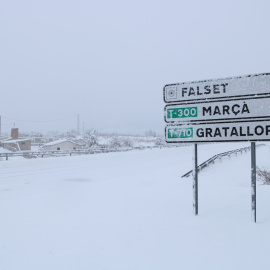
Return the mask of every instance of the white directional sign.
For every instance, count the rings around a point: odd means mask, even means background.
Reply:
[[[228,123],[204,123],[202,124],[192,123],[180,125],[171,125],[167,126],[165,130],[165,134],[166,142],[171,143],[187,143],[191,142],[195,143],[200,142],[218,142],[241,141],[270,141],[270,119],[265,121],[242,122]]]
[[[166,85],[163,89],[164,101],[169,104],[165,107],[164,116],[165,122],[170,123],[165,128],[165,139],[167,143],[194,143],[193,195],[194,199],[193,203],[195,215],[198,215],[198,182],[197,149],[197,143],[204,142],[222,142],[245,141],[251,141],[252,201],[252,212],[256,223],[256,172],[255,141],[270,141],[270,73],[259,74],[221,79],[199,81]]]
[[[190,82],[166,85],[163,90],[164,98],[165,103],[173,103],[189,101],[227,99],[229,98],[250,97],[268,95],[270,95],[270,73],[261,74],[244,76],[221,79]]]
[[[191,122],[220,121],[233,121],[238,120],[249,119],[270,118],[270,95],[265,97],[255,98],[249,98],[224,101],[225,100],[217,101],[198,102],[188,103],[184,103],[173,105],[167,105],[165,108],[165,120],[167,123],[180,122]]]

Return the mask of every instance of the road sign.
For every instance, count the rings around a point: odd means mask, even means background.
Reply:
[[[174,103],[176,104],[166,106],[164,118],[166,122],[171,124],[166,126],[165,131],[165,138],[167,143],[194,143],[194,159],[193,182],[194,203],[195,215],[198,215],[198,193],[197,160],[197,143],[202,142],[222,142],[245,141],[251,141],[252,201],[252,208],[253,218],[256,223],[256,170],[255,141],[269,141],[270,139],[270,101],[270,73],[260,74],[221,79],[190,82],[166,85],[163,89],[164,101],[167,103]],[[179,123],[177,125],[172,123]]]
[[[165,120],[167,123],[180,122],[192,122],[219,121],[224,120],[228,122],[228,120],[233,120],[231,121],[249,119],[270,118],[270,95],[265,97],[247,98],[228,100],[224,101],[224,100],[202,102],[184,103],[179,104],[175,105],[167,105],[165,108]]]
[[[210,123],[193,123],[178,125],[170,125],[166,126],[165,131],[165,137],[167,143],[185,143],[214,142],[222,142],[245,141],[270,141],[270,120],[260,121],[253,121],[244,122],[220,123],[222,122]]]
[[[164,98],[165,103],[173,103],[189,101],[226,99],[231,98],[262,96],[266,95],[270,95],[270,73],[266,73],[262,74],[259,74],[228,78],[212,80],[197,81],[165,85],[163,90]]]

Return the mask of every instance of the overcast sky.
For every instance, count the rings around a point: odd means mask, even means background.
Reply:
[[[80,114],[81,124],[85,122],[85,129],[143,132],[150,129],[162,132],[165,125],[163,117],[164,104],[162,91],[165,84],[196,80],[226,77],[258,73],[270,72],[270,37],[269,33],[270,19],[270,1],[229,0],[223,1],[173,1],[168,0],[104,1],[79,0],[13,1],[0,0],[0,114],[2,118],[2,131],[8,131],[14,124],[22,130],[45,131],[57,129],[61,131],[76,129],[76,115]]]

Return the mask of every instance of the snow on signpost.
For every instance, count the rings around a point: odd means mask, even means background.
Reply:
[[[208,80],[171,84],[165,85],[163,91],[164,97],[164,101],[167,103],[201,100],[217,100],[231,98],[247,97],[251,97],[265,95],[269,95],[270,73],[263,73],[265,74],[260,74],[243,76],[211,80]]]
[[[269,136],[270,125],[269,121],[270,117],[269,113],[270,103],[270,74],[258,74],[224,79],[210,80],[187,83],[172,84],[164,86],[164,101],[167,103],[174,103],[166,106],[164,116],[166,122],[171,124],[165,128],[166,140],[167,143],[227,141],[259,141],[268,140]],[[226,128],[234,130],[227,135]],[[224,125],[224,123],[235,123],[232,125]],[[197,123],[206,125],[199,127]],[[204,133],[200,131],[207,128]],[[208,128],[206,123],[210,123]],[[254,132],[248,132],[249,129]],[[174,130],[175,132],[171,135]]]
[[[256,221],[256,175],[254,172],[256,164],[255,159],[255,141],[269,141],[270,135],[270,73],[259,74],[220,79],[189,82],[165,85],[163,89],[163,94],[166,105],[164,111],[164,119],[167,124],[165,128],[165,139],[167,143],[195,143],[194,152],[194,162],[197,163],[197,142],[214,142],[251,141],[252,145],[251,149],[252,161],[252,211],[255,223]],[[198,215],[198,208],[197,171],[194,165],[193,177],[194,197],[194,204],[195,214]]]

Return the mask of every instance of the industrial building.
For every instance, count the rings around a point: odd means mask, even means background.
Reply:
[[[84,148],[79,144],[69,140],[63,139],[61,140],[59,140],[48,143],[43,145],[43,150],[76,150]]]

